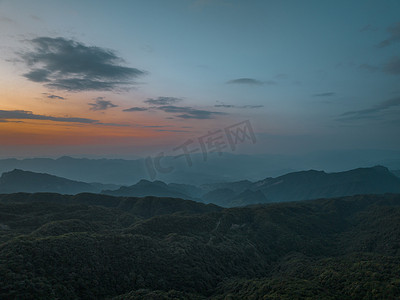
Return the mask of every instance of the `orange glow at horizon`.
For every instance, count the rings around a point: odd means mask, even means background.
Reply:
[[[0,145],[78,145],[103,144],[124,143],[125,140],[145,141],[149,139],[162,139],[173,136],[175,133],[167,132],[158,132],[150,128],[143,128],[130,126],[128,127],[113,126],[97,124],[66,124],[62,122],[43,121],[33,120],[28,120],[21,123],[13,122],[4,122],[0,123]]]

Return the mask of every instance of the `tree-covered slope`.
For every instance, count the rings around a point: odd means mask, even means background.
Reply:
[[[117,198],[103,195],[85,194],[74,196],[51,194],[19,194],[0,196],[0,298],[11,299],[169,299],[303,299],[397,299],[400,295],[398,275],[400,271],[400,195],[363,195],[350,197],[252,206],[248,207],[225,209],[184,200],[161,198]],[[148,205],[154,209],[142,210]]]

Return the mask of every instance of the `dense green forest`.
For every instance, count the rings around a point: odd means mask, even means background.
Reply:
[[[259,205],[228,209],[181,199],[151,197],[135,198],[90,194],[81,194],[73,196],[45,193],[31,194],[19,193],[0,196],[0,299],[398,299],[400,295],[400,194],[365,195],[328,199]]]

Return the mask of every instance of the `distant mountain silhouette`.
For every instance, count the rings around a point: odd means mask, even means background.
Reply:
[[[252,185],[252,189],[262,191],[269,201],[277,202],[288,201],[293,201],[309,199],[339,197],[360,194],[369,194],[400,193],[400,179],[397,177],[386,168],[381,166],[376,166],[371,168],[360,168],[348,171],[335,173],[326,173],[322,171],[316,171],[314,170],[290,173],[285,175],[274,178],[270,178],[257,182]]]
[[[392,173],[398,177],[400,177],[400,170],[391,170]]]
[[[114,185],[92,184],[71,180],[53,175],[42,173],[38,173],[16,169],[12,171],[3,173],[0,179],[0,193],[33,192],[51,192],[65,194],[75,194],[85,192],[91,192],[95,193],[100,191],[102,189],[109,187],[117,187]]]
[[[169,173],[158,173],[156,178],[150,178],[143,158],[133,159],[102,159],[76,158],[65,156],[56,159],[44,158],[14,159],[0,159],[0,173],[12,171],[14,169],[20,169],[35,172],[52,174],[58,176],[84,182],[112,183],[119,185],[130,185],[142,179],[159,180],[168,183],[174,182],[187,184],[198,185],[222,182],[231,182],[245,179],[255,181],[268,177],[275,177],[291,172],[312,169],[324,170],[328,172],[332,172],[376,165],[383,165],[395,170],[400,170],[400,151],[388,151],[384,150],[374,151],[339,151],[316,153],[311,153],[299,156],[289,155],[253,155],[235,154],[227,152],[220,156],[215,153],[210,153],[205,161],[202,153],[193,153],[191,157],[194,164],[189,168],[184,158],[168,157],[163,158],[162,165],[175,167],[174,171]]]
[[[192,197],[180,191],[183,189],[178,190],[176,185],[174,186],[170,186],[165,183],[161,181],[153,181],[153,182],[146,180],[142,179],[137,183],[133,185],[127,187],[125,186],[121,187],[117,190],[111,191],[113,190],[105,190],[101,192],[104,194],[115,196],[143,197],[145,196],[168,197],[187,199],[192,199]]]
[[[240,193],[247,189],[249,189],[252,185],[254,183],[248,180],[240,180],[242,181],[228,182],[216,183],[208,184],[204,184],[200,187],[204,190],[208,192],[218,189],[229,189],[235,192],[236,193]]]
[[[213,203],[222,206],[227,207],[233,198],[238,195],[231,189],[225,188],[218,188],[216,189],[208,192],[202,196],[202,201],[206,203]]]
[[[138,197],[149,196],[170,197],[197,200],[207,203],[213,203],[224,207],[243,206],[262,203],[294,201],[310,199],[339,197],[360,194],[400,193],[400,178],[397,177],[386,168],[381,166],[376,166],[369,168],[360,168],[344,172],[330,173],[314,170],[294,172],[274,178],[267,178],[261,181],[253,182],[246,180],[241,181],[204,184],[199,187],[181,184],[169,184],[159,181],[152,182],[145,180],[141,180],[137,184],[112,191],[108,190],[102,192],[109,195]]]
[[[224,207],[243,206],[262,203],[294,201],[310,199],[339,197],[360,194],[371,194],[400,193],[400,178],[396,176],[386,168],[381,166],[376,166],[369,168],[360,168],[344,172],[330,173],[314,170],[294,172],[274,178],[268,178],[254,182],[246,180],[241,181],[206,184],[198,186],[176,183],[167,184],[161,181],[150,181],[142,179],[134,185],[120,187],[116,185],[95,184],[71,180],[47,174],[18,170],[4,173],[0,178],[0,193],[31,192],[49,192],[65,194],[76,194],[84,192],[101,193],[113,196],[136,197],[143,197],[147,196],[177,198],[197,201],[207,203],[213,203]]]

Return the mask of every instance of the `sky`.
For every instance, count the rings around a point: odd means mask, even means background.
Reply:
[[[352,1],[184,0],[82,1],[36,0],[0,0],[0,157],[55,157],[65,155],[107,157],[133,157],[162,152],[170,154],[187,141],[198,142],[202,136],[215,137],[236,124],[249,124],[257,140],[245,140],[233,150],[238,153],[277,154],[311,153],[317,151],[372,149],[400,151],[400,1]]]

